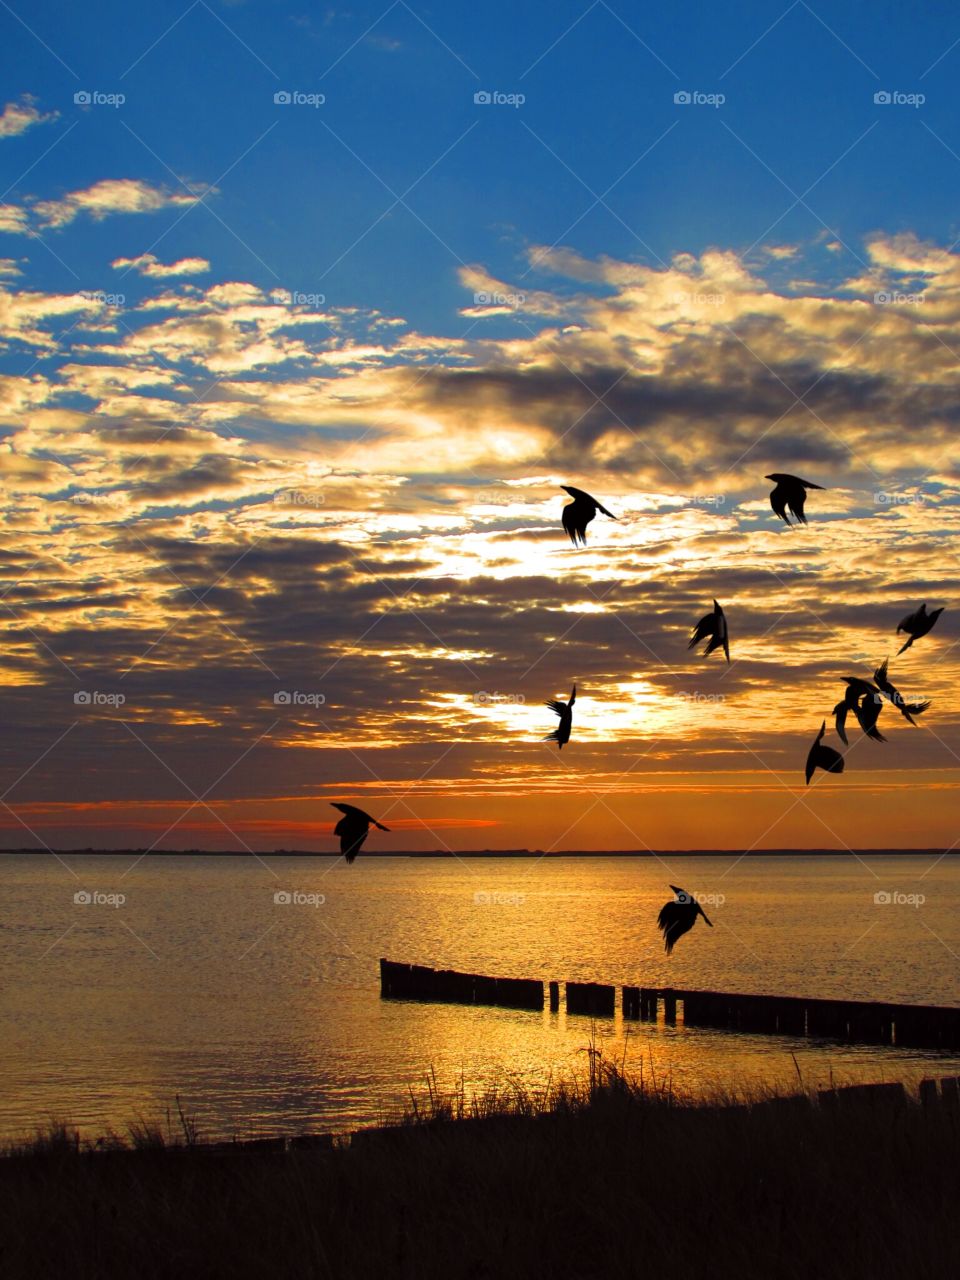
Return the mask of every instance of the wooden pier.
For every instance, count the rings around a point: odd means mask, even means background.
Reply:
[[[676,989],[623,985],[620,989],[620,1008],[624,1021],[657,1021],[661,1011],[665,1025],[705,1028],[913,1048],[960,1051],[960,1008]],[[403,999],[504,1007],[540,1011],[546,1006],[544,983],[540,980],[489,977],[380,960],[381,996],[386,999]],[[613,1019],[617,1003],[617,986],[610,984],[550,981],[549,986],[549,1011],[558,1013],[564,985],[566,1014]]]

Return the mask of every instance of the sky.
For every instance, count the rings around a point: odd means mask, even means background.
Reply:
[[[650,7],[595,3],[302,7],[252,0],[85,7],[14,1],[0,6],[0,467],[3,497],[0,586],[0,846],[333,850],[331,800],[359,803],[391,829],[370,836],[376,850],[953,847],[960,768],[955,542],[960,504],[959,14],[950,5],[761,3]],[[887,706],[879,744],[852,729],[844,774],[802,777],[808,746],[840,697],[844,675],[871,676],[884,657],[905,696],[933,703],[915,728]],[[587,548],[571,548],[560,525],[564,483],[590,490],[618,519],[592,523]],[[815,480],[806,527],[785,527],[768,507],[771,471]],[[728,614],[732,663],[688,651],[691,629],[718,598]],[[946,610],[933,632],[900,658],[896,624],[922,602]],[[544,704],[577,683],[573,739],[562,752],[543,740],[556,723]]]

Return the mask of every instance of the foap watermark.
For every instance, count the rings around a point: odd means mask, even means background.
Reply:
[[[69,501],[79,506],[112,506],[117,505],[117,496],[109,493],[105,494],[84,492],[80,492],[70,495]]]
[[[326,704],[326,698],[323,693],[294,691],[276,691],[273,696],[273,703],[277,706],[306,706],[317,708]]]
[[[895,291],[879,291],[874,294],[874,303],[881,306],[902,305],[920,305],[924,303],[925,293],[906,293]]]
[[[108,893],[100,891],[78,890],[73,895],[73,901],[75,905],[90,906],[104,906],[116,909],[125,904],[126,896],[122,893]]]
[[[717,108],[726,103],[726,96],[722,93],[707,93],[696,90],[692,91],[685,90],[674,92],[673,99],[675,105],[686,105],[709,106]]]
[[[73,694],[73,703],[78,706],[98,706],[121,707],[126,703],[126,696],[121,693],[115,693],[95,690],[93,691],[78,691]]]
[[[697,292],[679,291],[674,294],[674,302],[679,305],[690,305],[715,307],[724,305],[726,301],[725,293],[707,292]]]
[[[294,890],[280,890],[273,893],[273,900],[275,905],[286,905],[318,907],[324,905],[326,900],[324,894]]]
[[[697,690],[692,691],[680,691],[675,695],[682,701],[698,704],[722,704],[725,700],[725,695],[720,693],[710,692],[709,693]]]
[[[497,705],[525,705],[525,696],[521,694],[507,694],[496,691],[487,691],[483,690],[472,695],[472,701],[476,706]]]
[[[80,106],[107,106],[117,109],[126,103],[126,95],[120,92],[109,92],[81,90],[74,93],[73,98],[74,104]]]
[[[873,101],[875,105],[903,105],[918,108],[926,103],[926,96],[922,93],[908,93],[895,90],[893,91],[878,91],[873,94]]]
[[[717,508],[726,504],[728,497],[724,494],[693,494],[685,496],[685,501],[687,505],[712,507]]]
[[[710,906],[714,908],[722,907],[726,900],[725,894],[716,892],[712,893],[681,891],[675,894],[675,899],[678,903],[685,904],[695,903],[702,907]]]
[[[271,301],[279,305],[298,306],[323,306],[326,302],[326,295],[321,292],[302,291],[277,288],[271,291],[269,295]]]
[[[506,307],[516,310],[522,307],[526,300],[526,295],[522,293],[487,291],[476,291],[473,296],[475,306],[487,306]]]
[[[518,108],[526,102],[526,96],[522,93],[506,93],[496,90],[491,91],[483,90],[473,93],[473,101],[475,105],[505,105]]]
[[[89,290],[79,290],[76,295],[86,301],[90,301],[109,306],[124,306],[126,302],[126,295],[122,293],[113,293],[100,290],[93,291]]]
[[[273,93],[273,101],[275,105],[309,106],[315,109],[325,104],[326,98],[324,93],[281,90]]]
[[[325,499],[323,494],[317,491],[289,490],[283,490],[278,492],[273,496],[274,505],[296,507],[319,507],[324,505]]]
[[[875,504],[883,506],[896,506],[921,505],[925,501],[924,494],[895,493],[887,491],[879,491],[874,493],[873,498]]]
[[[526,895],[522,893],[508,893],[500,891],[480,891],[473,894],[473,903],[477,906],[506,906],[513,907],[525,905]]]
[[[888,892],[884,891],[877,891],[873,896],[874,905],[885,906],[891,905],[900,906],[909,906],[917,909],[927,901],[925,895],[917,893],[906,893],[899,891]]]

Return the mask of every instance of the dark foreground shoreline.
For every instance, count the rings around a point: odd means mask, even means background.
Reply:
[[[960,1200],[960,1108],[939,1098],[923,1106],[890,1087],[822,1098],[765,1099],[751,1104],[680,1105],[668,1096],[639,1093],[614,1075],[586,1099],[539,1114],[496,1114],[470,1119],[420,1118],[420,1122],[356,1135],[350,1145],[170,1147],[140,1139],[139,1149],[81,1151],[64,1132],[0,1160],[0,1271],[6,1278],[315,1277],[325,1280],[575,1280],[675,1276],[687,1280],[860,1280],[953,1280],[960,1272],[960,1246],[954,1213]]]

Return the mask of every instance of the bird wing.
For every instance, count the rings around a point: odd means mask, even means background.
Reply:
[[[688,648],[691,648],[708,636],[714,635],[715,619],[715,614],[711,613],[704,616],[696,625],[693,636],[688,644]]]
[[[587,492],[575,487],[565,485],[560,487],[576,500],[585,500],[595,506],[599,505],[593,497]]]
[[[846,699],[836,704],[833,710],[836,730],[844,744],[849,743],[846,734],[845,727],[847,712],[849,708]]]
[[[775,514],[789,524],[790,520],[786,513],[786,495],[779,483],[770,494],[770,501],[771,507]]]
[[[814,483],[798,477],[794,477],[795,480],[806,489],[813,489],[822,491],[824,487]]]
[[[375,821],[364,811],[355,806],[336,802],[331,802],[332,806],[351,818],[365,821],[369,824]],[[338,823],[338,826],[342,825]]]
[[[807,520],[804,513],[805,499],[805,490],[801,485],[792,491],[787,501],[790,511],[794,515],[798,522],[806,524]]]
[[[883,663],[874,671],[874,679],[880,690],[886,692],[888,686],[892,688],[889,684],[888,679],[888,659],[884,659]]]
[[[544,705],[554,712],[557,716],[562,717],[569,712],[569,708],[568,704],[560,700],[551,700],[544,703]]]
[[[683,904],[672,901],[665,904],[658,915],[658,925],[664,936],[666,954],[671,954],[673,948],[679,938],[691,928],[696,913]]]
[[[598,502],[596,504],[597,509],[602,513],[612,519],[617,520],[619,518],[615,516],[610,512]]]

